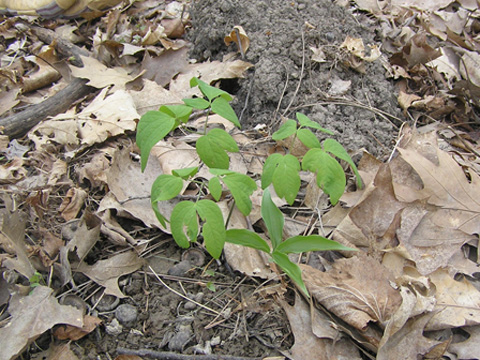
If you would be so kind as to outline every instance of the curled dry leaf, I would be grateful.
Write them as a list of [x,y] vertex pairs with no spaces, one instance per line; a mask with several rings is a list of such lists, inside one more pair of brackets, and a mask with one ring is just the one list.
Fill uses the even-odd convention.
[[247,51],[248,49],[250,44],[250,40],[242,26],[241,26],[236,25],[233,29],[230,34],[225,37],[224,40],[225,44],[228,46],[233,42],[237,44],[239,51],[243,56]]

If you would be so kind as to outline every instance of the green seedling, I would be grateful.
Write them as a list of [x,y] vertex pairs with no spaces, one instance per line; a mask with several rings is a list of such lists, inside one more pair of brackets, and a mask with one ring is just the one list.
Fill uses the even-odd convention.
[[[208,252],[215,258],[219,258],[226,241],[254,248],[268,253],[276,264],[306,293],[299,267],[290,261],[287,254],[318,250],[352,250],[318,235],[292,237],[282,242],[284,219],[282,213],[272,202],[268,186],[272,184],[277,194],[291,204],[296,200],[300,186],[300,177],[299,173],[302,169],[316,173],[317,184],[329,196],[334,205],[344,192],[346,181],[343,169],[335,157],[348,163],[356,174],[360,186],[360,180],[356,167],[345,149],[333,139],[327,139],[321,144],[310,129],[315,129],[331,135],[330,131],[323,128],[301,113],[296,114],[298,122],[290,119],[271,137],[276,141],[293,135],[310,149],[301,160],[290,154],[272,154],[265,162],[261,179],[261,184],[264,191],[261,211],[271,239],[271,246],[255,233],[244,229],[234,229],[226,230],[227,226],[217,202],[228,191],[233,198],[234,204],[243,215],[247,216],[252,210],[251,196],[257,188],[255,181],[245,174],[229,170],[230,164],[229,153],[238,152],[239,148],[231,135],[224,130],[216,128],[208,130],[208,114],[213,113],[221,116],[240,128],[239,121],[229,102],[233,99],[231,95],[196,78],[192,78],[190,82],[191,87],[197,87],[203,96],[183,100],[184,105],[163,105],[156,111],[148,111],[139,121],[136,140],[141,152],[141,167],[144,172],[151,149],[154,145],[179,127],[185,127],[194,109],[206,111],[207,117],[205,126],[196,143],[196,151],[200,159],[212,175],[207,184],[194,178],[200,168],[192,167],[173,170],[171,174],[162,174],[153,183],[151,193],[151,204],[158,220],[165,228],[169,222],[173,238],[180,247],[187,248],[201,236]],[[202,190],[195,200],[181,201],[175,206],[169,220],[159,211],[158,202],[170,200],[178,196],[189,182],[197,182]],[[209,199],[202,196],[207,190],[209,194]]]
[[226,233],[226,240],[227,242],[252,248],[262,251],[270,255],[273,262],[279,266],[297,285],[308,297],[308,292],[301,276],[301,270],[298,265],[289,260],[288,254],[293,253],[300,253],[312,251],[356,251],[355,249],[349,248],[319,235],[299,236],[291,237],[283,241],[284,216],[273,202],[268,188],[264,190],[261,208],[261,214],[267,228],[270,240],[270,244],[253,231],[242,229],[229,229]]

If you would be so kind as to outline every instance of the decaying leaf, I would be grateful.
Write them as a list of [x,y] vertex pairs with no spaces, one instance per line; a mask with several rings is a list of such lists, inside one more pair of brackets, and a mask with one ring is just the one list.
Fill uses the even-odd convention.
[[97,317],[89,315],[84,315],[83,320],[83,326],[79,327],[70,325],[63,325],[58,327],[54,332],[55,337],[61,340],[71,340],[75,341],[80,339],[92,332],[97,326],[101,324],[102,320]]
[[11,298],[9,307],[8,309],[12,317],[10,321],[7,325],[0,329],[0,337],[2,340],[2,349],[0,356],[0,360],[9,360],[20,354],[27,345],[43,333],[57,324],[68,324],[79,327],[83,327],[83,318],[81,310],[71,306],[60,305],[53,294],[53,289],[43,286],[36,286],[30,295],[26,296],[15,295]]
[[105,287],[105,294],[115,296],[119,298],[124,298],[125,296],[120,289],[118,285],[118,281],[121,276],[132,273],[144,265],[144,261],[133,251],[128,251],[111,257],[105,260],[99,260],[93,265],[87,265],[86,263],[82,263],[75,269],[81,272],[100,285]]
[[237,44],[239,51],[243,56],[247,51],[248,49],[250,44],[250,40],[242,26],[241,26],[236,25],[233,29],[230,34],[225,37],[224,40],[225,44],[228,46],[233,42]]
[[313,297],[329,310],[345,321],[359,330],[365,330],[370,322],[375,322],[384,326],[400,305],[402,301],[400,294],[389,283],[395,279],[391,273],[374,259],[364,254],[350,258],[337,260],[331,270],[324,273],[306,265],[301,266],[303,272],[302,276],[306,286]]
[[59,208],[59,213],[60,211],[62,217],[67,221],[75,219],[80,210],[84,205],[85,200],[88,195],[86,191],[80,188],[70,188],[67,193]]

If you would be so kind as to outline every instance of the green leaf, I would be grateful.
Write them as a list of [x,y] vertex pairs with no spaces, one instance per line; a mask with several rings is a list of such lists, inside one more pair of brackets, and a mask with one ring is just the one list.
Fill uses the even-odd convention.
[[228,169],[229,165],[229,158],[225,150],[232,152],[238,152],[239,150],[235,140],[223,129],[216,128],[211,130],[205,135],[198,139],[196,145],[197,152],[203,162],[210,168],[215,168]]
[[281,243],[275,250],[286,254],[291,253],[300,253],[312,251],[357,251],[356,249],[350,248],[343,245],[335,241],[326,238],[319,235],[311,235],[307,236],[295,236],[288,239]]
[[302,128],[304,129],[299,129],[297,132],[297,136],[300,141],[307,147],[311,149],[312,148],[321,148],[321,145],[319,141],[316,136],[311,130]]
[[190,80],[190,85],[191,87],[198,86],[203,95],[207,97],[210,101],[210,102],[217,97],[221,96],[222,97],[227,101],[231,101],[232,99],[231,95],[226,92],[222,90],[212,86],[199,79],[195,77]]
[[296,116],[299,122],[302,127],[308,127],[316,129],[321,131],[330,135],[334,135],[335,134],[331,131],[320,126],[318,123],[311,120],[305,115],[301,113],[297,112]]
[[174,118],[177,123],[177,126],[180,122],[187,123],[192,112],[192,107],[183,105],[165,105],[160,107],[159,111],[164,113]]
[[342,160],[346,161],[350,165],[356,176],[358,186],[362,188],[362,183],[360,175],[358,172],[357,168],[348,153],[345,149],[340,143],[333,139],[326,139],[323,143],[323,147],[325,151],[330,153]]
[[195,206],[199,215],[204,222],[202,229],[202,233],[205,246],[210,255],[216,259],[219,258],[223,249],[226,237],[226,232],[222,213],[218,205],[214,202],[210,200],[199,200]]
[[273,176],[278,164],[282,159],[282,155],[278,153],[274,153],[269,156],[266,160],[264,164],[263,169],[261,180],[261,185],[262,189],[264,189],[268,187],[273,181]]
[[198,236],[199,230],[197,214],[195,207],[195,203],[188,201],[182,201],[175,206],[171,215],[170,221],[172,236],[178,245],[183,248],[187,248],[190,246],[190,242],[195,242]]
[[222,187],[220,181],[218,177],[213,177],[209,180],[208,185],[208,186],[210,193],[215,200],[218,201],[220,198],[222,194]]
[[149,111],[143,115],[140,120],[137,127],[136,142],[141,152],[141,169],[143,173],[146,166],[149,154],[153,146],[165,137],[168,133],[174,129],[175,125],[175,119],[166,113],[158,111]]
[[288,154],[283,156],[278,163],[273,175],[273,185],[276,192],[279,197],[283,197],[291,205],[292,205],[299,191],[301,182],[299,174],[300,168],[300,164],[297,158],[292,155]]
[[309,296],[308,290],[307,290],[302,278],[301,274],[301,270],[298,265],[290,261],[286,254],[280,252],[274,251],[272,254],[273,261],[291,278],[304,293],[305,295]]
[[191,167],[187,168],[172,170],[172,174],[177,177],[179,177],[185,180],[186,180],[189,178],[194,176],[198,171],[198,167]]
[[247,216],[251,211],[252,207],[252,203],[250,197],[257,188],[255,181],[248,176],[243,174],[237,173],[233,173],[223,176],[222,180],[231,192],[234,199],[237,207],[243,215]]
[[192,98],[188,99],[182,99],[182,100],[186,105],[196,109],[200,109],[203,110],[208,108],[209,106],[210,108],[210,102],[202,98]]
[[270,253],[270,248],[267,242],[254,232],[244,229],[230,229],[226,231],[226,241],[233,244],[245,246],[259,250],[264,251],[262,252]]
[[272,139],[277,141],[280,140],[284,139],[292,135],[296,132],[297,126],[297,125],[296,121],[289,119],[275,132],[272,135]]
[[233,174],[234,172],[234,171],[226,169],[210,168],[209,171],[211,174],[219,176],[224,175]]
[[183,180],[179,177],[172,175],[164,174],[159,176],[158,176],[152,185],[151,194],[152,204],[161,201],[169,200],[175,197],[179,194],[183,187]]
[[235,112],[227,100],[222,97],[218,97],[212,102],[211,106],[211,110],[215,113],[228,120],[233,123],[233,124],[239,128],[241,128],[241,125]]
[[283,237],[284,217],[282,213],[278,208],[272,201],[269,189],[267,187],[264,191],[261,208],[261,214],[264,221],[266,225],[273,248],[274,250],[281,242]]
[[303,170],[307,170],[317,173],[317,184],[324,192],[330,196],[330,200],[333,205],[335,205],[343,194],[345,190],[346,182],[345,174],[342,167],[334,158],[324,151],[317,148],[315,148],[308,151],[304,157],[302,163]]

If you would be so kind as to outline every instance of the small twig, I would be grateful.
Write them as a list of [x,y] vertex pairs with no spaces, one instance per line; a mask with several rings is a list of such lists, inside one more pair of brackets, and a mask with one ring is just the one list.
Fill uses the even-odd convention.
[[245,52],[242,45],[239,29],[236,26],[234,29],[236,36],[237,40],[237,44],[241,55],[242,59],[245,59]]
[[154,270],[150,265],[149,267],[150,271],[154,274],[155,278],[164,286],[169,290],[180,297],[186,300],[195,304],[200,307],[205,309],[205,310],[209,311],[218,315],[221,315],[221,313],[202,304],[184,295],[167,285],[161,278]]
[[165,352],[146,349],[133,350],[120,347],[118,347],[116,352],[120,355],[134,355],[142,357],[148,357],[156,359],[171,360],[260,360],[261,358],[242,357],[226,355],[200,355],[196,354],[190,355],[179,354],[171,352]]

